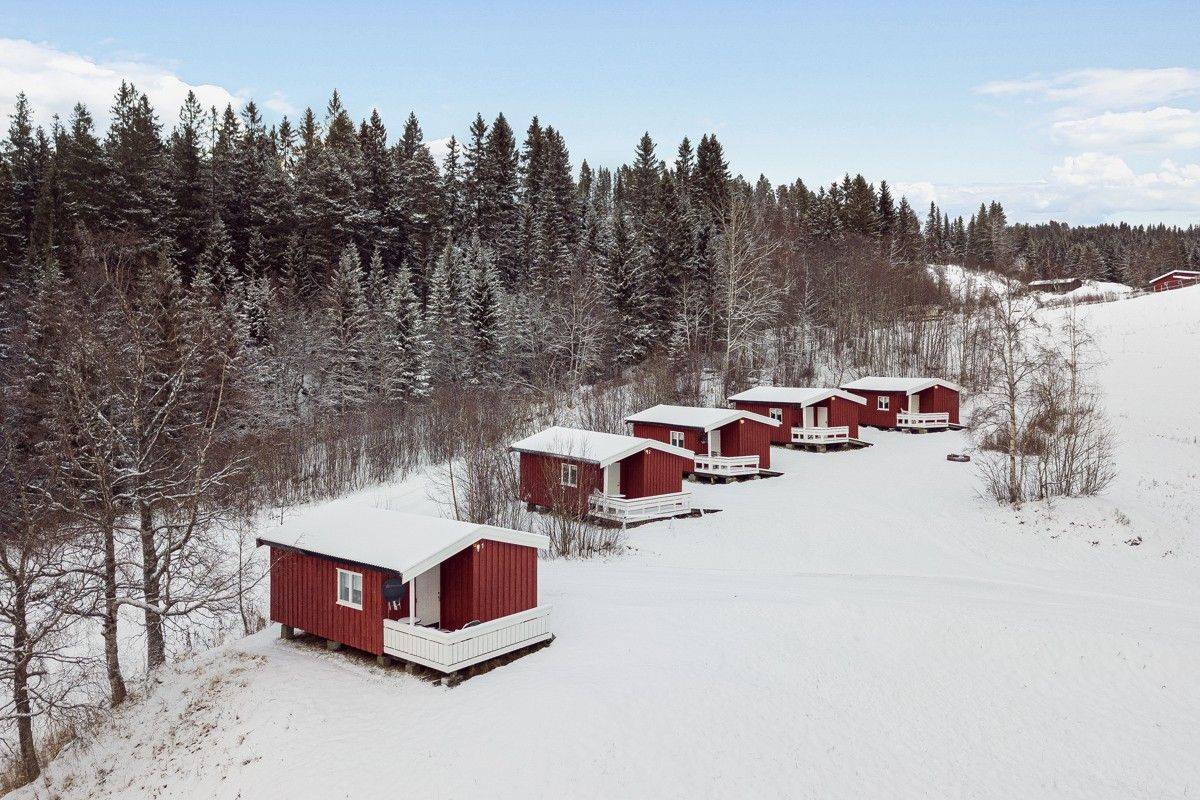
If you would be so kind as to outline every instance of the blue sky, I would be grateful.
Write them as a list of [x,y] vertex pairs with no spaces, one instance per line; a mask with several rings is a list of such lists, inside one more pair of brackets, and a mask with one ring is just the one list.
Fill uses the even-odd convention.
[[998,196],[1018,219],[1058,218],[1079,224],[1111,219],[1200,223],[1200,3],[1045,3],[1023,10],[1009,4],[860,2],[819,5],[683,3],[582,5],[561,3],[323,4],[187,5],[4,2],[0,9],[0,111],[7,111],[16,88],[25,88],[43,115],[65,110],[76,97],[102,111],[117,75],[128,75],[155,98],[168,122],[177,93],[199,85],[207,102],[254,97],[275,116],[311,105],[320,109],[335,86],[358,117],[378,107],[394,131],[414,109],[431,141],[464,131],[477,110],[489,119],[501,109],[520,130],[534,113],[564,131],[574,159],[613,165],[629,158],[640,132],[648,130],[668,157],[682,136],[716,132],[736,173],[824,183],[848,170],[894,183],[920,205],[933,198],[956,213]]

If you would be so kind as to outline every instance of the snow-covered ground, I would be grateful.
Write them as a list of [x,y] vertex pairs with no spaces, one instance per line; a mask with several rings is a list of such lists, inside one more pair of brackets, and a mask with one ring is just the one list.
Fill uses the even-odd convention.
[[[1195,797],[1200,791],[1200,427],[1194,408],[1200,389],[1200,287],[1084,308],[1108,359],[1099,372],[1119,435],[1119,479],[1104,497],[1006,510],[981,497],[972,465],[946,462],[945,454],[969,448],[966,434],[865,433],[876,447],[837,455],[773,451],[781,477],[729,486],[695,486],[699,506],[725,510],[702,518],[651,524],[629,531],[630,553],[610,560],[542,563],[542,600],[554,604],[554,645],[450,690],[350,656],[277,640],[274,628],[169,669],[148,699],[125,710],[93,742],[69,749],[48,771],[48,780],[16,796],[73,798],[456,797]],[[433,511],[422,481],[415,479],[355,498],[402,510]]]

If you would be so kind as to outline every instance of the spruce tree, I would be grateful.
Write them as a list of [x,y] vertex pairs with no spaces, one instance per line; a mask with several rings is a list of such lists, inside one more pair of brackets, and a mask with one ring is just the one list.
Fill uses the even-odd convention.
[[179,113],[179,120],[171,136],[168,152],[170,191],[173,199],[169,223],[177,259],[185,280],[190,281],[207,244],[209,221],[212,216],[210,201],[212,195],[208,167],[203,150],[203,129],[205,114],[194,93],[190,90]]
[[430,353],[420,312],[420,302],[413,288],[411,273],[405,262],[388,281],[382,312],[379,343],[382,349],[380,361],[380,389],[385,398],[394,401],[410,401],[428,396],[430,382],[428,368]]
[[324,403],[337,411],[345,411],[362,404],[366,398],[368,366],[365,351],[365,337],[368,327],[367,310],[364,294],[361,261],[354,244],[346,244],[330,278],[324,300],[325,318],[323,352],[324,371],[321,396]]
[[466,366],[466,371],[472,384],[495,389],[500,377],[501,341],[501,318],[500,314],[501,298],[499,283],[491,256],[476,237],[472,240],[468,251],[469,281],[465,325],[469,343],[469,354]]
[[520,256],[518,251],[521,217],[521,211],[518,201],[518,173],[519,157],[514,135],[504,115],[499,114],[489,130],[485,142],[479,200],[480,210],[479,233],[482,243],[492,251],[502,284],[510,291],[526,277],[522,274]]

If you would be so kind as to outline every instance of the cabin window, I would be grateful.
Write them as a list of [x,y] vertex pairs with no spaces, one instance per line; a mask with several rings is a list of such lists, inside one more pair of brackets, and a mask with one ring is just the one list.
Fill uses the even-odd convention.
[[685,437],[683,432],[671,430],[670,433],[670,444],[675,447],[684,448],[685,446]]
[[360,610],[362,609],[362,574],[338,568],[337,572],[338,578],[338,604]]
[[769,412],[770,418],[778,422],[782,423],[783,419],[783,408],[770,408]]
[[570,463],[561,463],[561,485],[569,487],[577,487],[578,483],[578,468],[576,464]]
[[877,397],[877,410],[882,411],[890,411],[890,396],[882,395]]

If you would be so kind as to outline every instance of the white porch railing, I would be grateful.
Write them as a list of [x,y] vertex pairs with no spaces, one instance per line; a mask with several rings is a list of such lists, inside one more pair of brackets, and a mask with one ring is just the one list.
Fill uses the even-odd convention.
[[897,427],[921,429],[947,427],[949,423],[949,412],[939,412],[919,413],[900,411],[897,414]]
[[553,606],[538,607],[460,630],[449,632],[384,619],[384,652],[389,655],[448,673],[551,638],[549,618]]
[[835,426],[833,427],[815,427],[807,428],[794,426],[791,430],[791,439],[792,443],[811,444],[829,444],[846,443],[849,439],[849,426]]
[[691,508],[691,492],[679,492],[632,499],[595,493],[589,497],[589,513],[600,518],[624,523],[662,518],[688,513]]
[[695,465],[694,472],[698,474],[717,476],[734,476],[759,474],[759,455],[739,456],[723,456],[701,455],[697,454],[694,461]]

